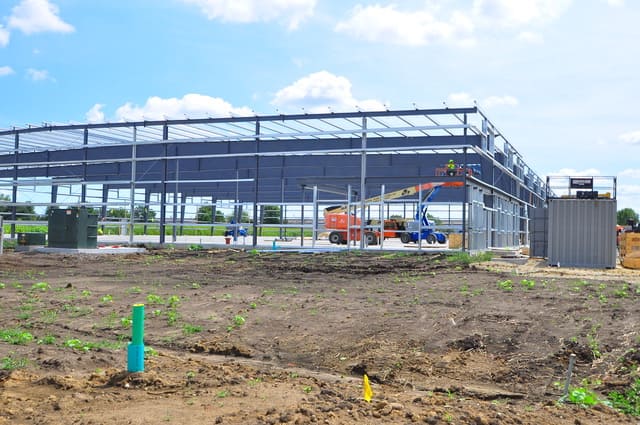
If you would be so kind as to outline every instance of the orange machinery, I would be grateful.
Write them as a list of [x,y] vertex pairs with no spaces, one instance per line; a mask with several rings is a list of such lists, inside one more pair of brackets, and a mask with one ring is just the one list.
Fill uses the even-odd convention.
[[[334,244],[343,244],[350,240],[360,241],[361,237],[361,219],[354,214],[348,214],[349,206],[345,205],[342,206],[326,208],[324,212],[325,224],[325,228],[330,231],[329,237],[329,241]],[[425,183],[405,188],[383,195],[379,195],[365,200],[365,204],[371,204],[378,203],[383,200],[390,200],[413,195],[422,192],[424,200],[431,191],[437,187],[460,187],[464,185],[464,182],[455,181],[453,182],[437,182]],[[388,219],[384,221],[384,238],[391,238],[400,237],[405,229],[405,224],[404,220]],[[364,231],[365,239],[368,245],[376,245],[381,237],[379,225],[374,226],[367,222]],[[360,205],[355,204],[351,207],[357,207]],[[347,229],[349,229],[349,235],[347,235]]]

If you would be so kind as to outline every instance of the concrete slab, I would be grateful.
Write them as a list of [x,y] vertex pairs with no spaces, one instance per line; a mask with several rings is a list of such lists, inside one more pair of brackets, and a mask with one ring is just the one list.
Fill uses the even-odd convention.
[[132,247],[122,247],[106,246],[94,249],[82,248],[75,249],[73,248],[62,248],[42,247],[30,250],[32,251],[44,253],[58,253],[81,254],[122,254],[141,253],[146,251],[146,248]]

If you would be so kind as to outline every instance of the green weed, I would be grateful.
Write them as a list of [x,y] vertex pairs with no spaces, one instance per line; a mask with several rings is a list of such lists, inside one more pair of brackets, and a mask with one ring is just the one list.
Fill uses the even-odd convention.
[[186,335],[191,335],[195,333],[198,333],[202,331],[202,327],[200,326],[188,324],[184,324],[182,330],[183,334]]
[[509,279],[506,280],[498,282],[498,288],[504,291],[512,291],[513,289],[513,282]]
[[146,298],[147,302],[150,305],[159,304],[163,304],[166,302],[165,301],[161,296],[154,294],[148,294]]
[[640,379],[638,379],[629,387],[623,392],[613,391],[608,394],[608,399],[611,401],[612,407],[626,414],[636,416],[640,416]]
[[521,287],[522,285],[525,289],[530,290],[534,289],[536,282],[533,280],[523,279],[520,281]]
[[37,282],[32,285],[31,289],[35,291],[37,290],[38,291],[45,292],[49,290],[50,289],[50,285],[46,282]]
[[37,341],[37,344],[40,345],[51,345],[55,344],[55,337],[51,335],[47,335]]
[[598,397],[593,391],[586,387],[575,387],[570,389],[566,399],[569,402],[577,405],[583,407],[592,407],[596,405],[601,401]]
[[28,361],[26,358],[21,357],[17,357],[14,355],[10,355],[0,359],[0,370],[14,370],[24,368],[28,365]]
[[34,339],[32,334],[21,329],[7,329],[5,330],[0,330],[0,340],[15,345],[23,345],[29,343]]

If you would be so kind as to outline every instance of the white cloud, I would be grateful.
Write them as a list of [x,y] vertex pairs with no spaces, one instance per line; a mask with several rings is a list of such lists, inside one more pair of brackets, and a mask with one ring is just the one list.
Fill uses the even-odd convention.
[[636,144],[640,144],[640,130],[636,131],[634,131],[625,133],[620,135],[619,138],[623,143],[635,145]]
[[104,112],[103,113],[102,109],[104,106],[104,104],[95,104],[85,115],[87,122],[92,123],[98,123],[103,122],[105,121],[105,117]]
[[624,6],[625,2],[625,0],[605,0],[608,5],[611,6],[615,7]]
[[14,71],[11,67],[7,66],[3,66],[1,67],[0,68],[0,77],[2,77],[10,75],[14,73]]
[[516,98],[512,96],[506,95],[504,96],[490,96],[482,100],[480,103],[481,106],[487,108],[491,108],[499,106],[517,106],[519,102]]
[[562,169],[548,173],[548,175],[553,176],[601,176],[601,171],[594,168],[590,168],[582,170],[578,170],[570,168],[562,168]]
[[454,11],[448,19],[444,20],[439,19],[431,12],[427,10],[419,10],[399,11],[394,4],[387,6],[374,5],[365,7],[358,5],[352,9],[350,18],[335,25],[335,31],[349,34],[357,38],[372,42],[386,42],[403,45],[418,46],[439,42],[450,42],[462,45],[473,45],[475,41],[472,36],[474,28],[473,22],[467,16],[460,12]]
[[523,25],[535,23],[544,23],[556,19],[560,16],[571,6],[572,0],[520,0],[516,1],[510,0],[474,0],[473,13],[484,25],[489,26],[514,27],[519,28]]
[[1,25],[0,26],[0,47],[4,47],[8,45],[9,44],[10,36],[10,32],[5,28]]
[[27,76],[33,81],[42,81],[49,80],[54,81],[54,80],[49,74],[47,70],[38,70],[31,68],[30,67],[27,71]]
[[209,20],[219,19],[223,21],[243,23],[278,21],[284,21],[291,30],[296,29],[303,20],[313,15],[316,0],[182,0],[183,2],[198,6]]
[[620,177],[627,177],[635,179],[640,179],[640,169],[626,169],[618,173],[619,178]]
[[353,110],[357,107],[362,110],[385,110],[384,102],[372,99],[362,100],[355,99],[351,91],[351,83],[347,78],[335,75],[326,71],[321,71],[309,75],[278,91],[271,103],[283,112],[299,112],[303,109],[307,112],[312,113]]
[[8,20],[8,24],[9,28],[15,28],[27,34],[31,34],[41,32],[61,32],[66,33],[75,31],[73,26],[63,21],[58,15],[59,11],[58,7],[47,0],[22,0],[19,4],[12,9],[12,14]]
[[116,119],[120,121],[153,120],[195,118],[211,116],[226,116],[235,115],[246,116],[254,114],[250,108],[244,107],[237,108],[222,99],[198,94],[188,94],[180,98],[162,98],[155,96],[148,98],[146,102],[142,107],[134,105],[129,102],[123,105],[116,110]]
[[532,44],[542,44],[544,40],[542,36],[538,33],[533,32],[529,31],[524,31],[520,33],[519,33],[517,37],[517,40],[527,43]]
[[470,9],[451,10],[447,16],[443,16],[444,2],[425,2],[425,6],[415,9],[398,10],[395,4],[385,6],[377,5],[357,5],[351,10],[349,18],[338,23],[335,27],[334,31],[347,33],[357,38],[372,42],[385,42],[402,45],[419,46],[437,43],[444,43],[467,47],[475,45],[478,33],[482,31],[509,30],[519,30],[518,40],[536,44],[542,42],[541,36],[524,28],[528,25],[541,25],[558,18],[571,6],[573,0],[474,0]]
[[453,93],[449,94],[446,100],[446,105],[449,107],[470,107],[477,103],[481,107],[489,109],[501,106],[517,106],[519,102],[515,97],[507,95],[501,96],[489,96],[481,100],[477,100],[468,93],[464,92],[460,92],[458,93]]

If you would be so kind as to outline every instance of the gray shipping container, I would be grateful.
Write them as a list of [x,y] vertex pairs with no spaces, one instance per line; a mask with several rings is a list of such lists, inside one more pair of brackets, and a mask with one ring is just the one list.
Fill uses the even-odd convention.
[[548,200],[549,212],[548,237],[548,264],[563,267],[616,268],[616,224],[617,204],[615,200],[609,199],[553,199]]

